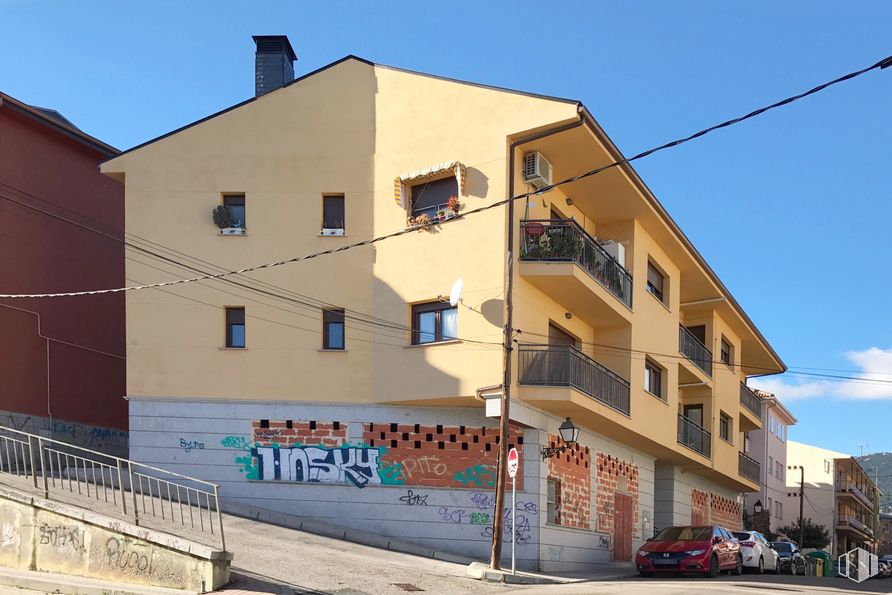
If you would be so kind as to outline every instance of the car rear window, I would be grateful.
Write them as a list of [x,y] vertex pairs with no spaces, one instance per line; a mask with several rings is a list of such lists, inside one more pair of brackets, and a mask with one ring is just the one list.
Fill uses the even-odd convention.
[[774,542],[774,549],[780,552],[792,552],[791,544],[782,542]]
[[739,540],[751,540],[752,538],[750,534],[745,532],[732,532],[733,536]]
[[663,530],[652,539],[655,541],[705,541],[709,540],[712,532],[710,527],[701,527],[682,526],[678,527],[670,527]]

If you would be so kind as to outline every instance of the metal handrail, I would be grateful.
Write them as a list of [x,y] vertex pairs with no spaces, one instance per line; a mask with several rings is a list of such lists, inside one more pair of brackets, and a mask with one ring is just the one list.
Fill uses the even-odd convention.
[[679,325],[679,351],[690,361],[710,377],[712,377],[712,352],[689,330],[683,325]]
[[739,450],[739,457],[738,470],[740,475],[756,482],[760,482],[760,463],[756,460],[745,453]]
[[678,435],[677,442],[711,459],[711,433],[697,423],[681,414],[678,414]]
[[630,415],[630,383],[572,345],[522,344],[518,347],[519,355],[519,384],[524,385],[553,386],[569,386],[575,388],[625,415]]
[[743,406],[758,417],[761,417],[761,398],[757,395],[747,386],[743,383],[740,383],[740,401]]
[[544,220],[521,220],[521,236],[520,259],[528,261],[572,261],[577,263],[593,278],[628,307],[632,308],[632,275],[592,237],[572,219],[546,219]]
[[30,479],[31,487],[50,500],[65,501],[64,492],[79,505],[85,497],[89,502],[89,509],[106,504],[138,525],[145,526],[147,521],[162,520],[164,529],[172,525],[210,533],[216,538],[225,552],[225,546],[219,485],[149,465],[0,425],[0,478],[12,476]]

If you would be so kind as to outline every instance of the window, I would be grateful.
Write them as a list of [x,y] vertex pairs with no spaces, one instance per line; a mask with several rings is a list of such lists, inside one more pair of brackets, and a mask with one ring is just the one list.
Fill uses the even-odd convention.
[[769,475],[773,475],[774,469],[774,460],[772,456],[769,456],[768,469],[768,473]]
[[438,342],[457,338],[457,308],[439,301],[430,303],[420,304],[412,306],[412,344],[422,344]]
[[774,420],[773,415],[769,414],[769,432],[773,434],[775,433],[774,424]]
[[773,502],[772,498],[769,497],[768,500],[768,509],[769,515],[773,507]]
[[824,461],[824,472],[828,474],[831,473],[831,467],[830,460],[826,459]]
[[720,412],[720,437],[726,441],[731,442],[732,427],[732,421],[730,417],[723,412]]
[[239,228],[246,228],[246,217],[245,194],[229,194],[223,196],[223,203],[229,210],[232,220],[232,227]]
[[323,349],[330,350],[341,350],[345,349],[345,313],[344,309],[327,309],[323,311]]
[[226,319],[226,348],[245,348],[245,309],[242,307],[228,307],[225,309]]
[[323,235],[343,235],[345,228],[345,207],[343,195],[327,195],[323,197],[323,221],[322,225],[323,231]]
[[664,301],[664,274],[656,268],[652,263],[648,262],[647,279],[647,290],[661,301]]
[[449,197],[458,195],[458,185],[455,176],[448,177],[411,186],[412,216],[424,214],[434,218],[438,210],[445,210]]
[[777,515],[776,515],[778,519],[782,519],[783,517],[783,503],[779,501],[777,503],[776,501],[777,507]]
[[546,522],[550,524],[560,524],[559,510],[558,506],[560,494],[560,482],[554,479],[549,478],[547,481],[547,496],[546,500],[547,510]]
[[733,367],[733,349],[731,344],[727,340],[723,335],[721,341],[720,353],[721,361],[729,367]]
[[649,360],[645,360],[645,370],[644,389],[648,392],[659,398],[663,399],[662,382],[662,369]]
[[775,475],[779,480],[783,480],[783,467],[780,461],[775,461],[776,469]]

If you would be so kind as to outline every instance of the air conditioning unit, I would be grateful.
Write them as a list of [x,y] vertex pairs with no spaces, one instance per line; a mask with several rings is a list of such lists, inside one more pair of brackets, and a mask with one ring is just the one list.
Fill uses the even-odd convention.
[[535,188],[540,189],[552,184],[552,166],[548,160],[539,152],[532,152],[524,155],[523,170],[524,181],[533,185]]
[[625,247],[623,244],[610,240],[602,240],[598,242],[604,250],[618,262],[618,263],[625,268]]
[[321,236],[344,236],[346,231],[342,228],[322,228]]

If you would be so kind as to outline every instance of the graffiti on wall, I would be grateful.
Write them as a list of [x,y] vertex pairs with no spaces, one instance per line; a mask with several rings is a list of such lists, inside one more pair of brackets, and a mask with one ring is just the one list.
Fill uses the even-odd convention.
[[[340,483],[361,488],[372,485],[403,485],[476,489],[487,489],[495,487],[498,444],[497,430],[485,427],[367,423],[363,424],[362,440],[358,443],[347,440],[347,424],[336,421],[254,420],[251,436],[227,436],[220,441],[221,446],[239,451],[235,461],[247,479],[265,481],[286,481],[306,483]],[[522,449],[522,430],[512,427],[510,445]],[[518,473],[518,489],[522,489],[522,473]]]

